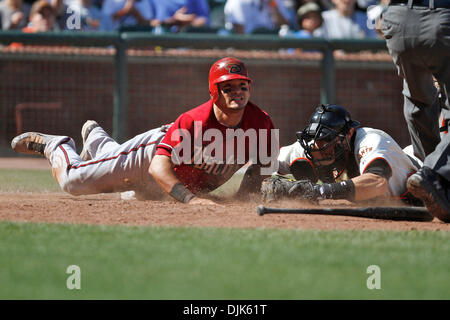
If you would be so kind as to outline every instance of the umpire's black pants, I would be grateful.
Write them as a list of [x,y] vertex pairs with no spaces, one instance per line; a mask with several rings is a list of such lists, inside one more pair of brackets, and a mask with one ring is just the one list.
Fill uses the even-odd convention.
[[[436,8],[432,9],[428,7],[404,4],[406,5],[391,5],[383,15],[382,30],[386,38],[388,48],[398,69],[399,74],[404,80],[403,90],[404,100],[404,112],[416,156],[423,160],[434,151],[440,141],[439,126],[439,116],[442,106],[439,102],[437,89],[433,86],[432,75],[438,80],[442,90],[446,95],[445,107],[442,111],[445,118],[450,120],[450,108],[448,99],[450,90],[450,8]],[[439,148],[439,150],[446,150],[446,148]]]

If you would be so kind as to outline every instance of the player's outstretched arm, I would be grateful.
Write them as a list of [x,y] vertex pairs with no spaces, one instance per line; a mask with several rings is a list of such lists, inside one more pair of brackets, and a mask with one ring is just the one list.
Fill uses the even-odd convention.
[[301,180],[295,181],[287,179],[283,177],[274,177],[264,180],[262,190],[263,199],[268,202],[285,197],[302,200],[310,200],[314,201],[324,199],[358,201],[366,200],[385,195],[388,189],[388,181],[385,177],[372,173],[366,173],[350,180],[346,180],[341,182],[318,184],[313,183],[309,180]]
[[181,182],[176,175],[173,169],[173,164],[170,158],[164,155],[155,155],[152,160],[149,169],[149,174],[151,174],[155,180],[163,190],[177,200],[184,203],[194,204],[215,205],[217,204],[210,200],[195,197],[193,193],[188,190]]
[[261,184],[264,179],[269,176],[264,176],[260,174],[262,168],[258,165],[254,164],[249,166],[245,172],[239,188],[235,196],[241,198],[241,199],[246,197],[252,193],[259,193],[261,188]]
[[180,183],[179,179],[178,179],[173,170],[173,165],[169,157],[162,155],[155,155],[152,160],[149,168],[149,172],[164,191],[169,194],[175,184]]
[[377,197],[386,195],[388,188],[389,184],[386,178],[376,174],[370,173],[365,173],[352,179],[355,187],[355,196],[354,201],[361,201],[371,199]]
[[307,199],[311,200],[330,199],[339,200],[343,199],[351,201],[362,201],[385,195],[388,189],[388,181],[385,177],[372,173],[366,173],[351,179],[340,182],[319,184],[315,184],[308,180],[302,180],[294,182],[292,187],[288,190],[288,195],[293,198]]

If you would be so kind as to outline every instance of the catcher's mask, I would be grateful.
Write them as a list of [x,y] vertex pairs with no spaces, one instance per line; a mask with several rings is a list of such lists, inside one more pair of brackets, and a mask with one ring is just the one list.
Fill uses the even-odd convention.
[[351,119],[350,113],[343,107],[338,105],[329,104],[323,105],[316,108],[311,118],[308,126],[302,131],[296,133],[298,139],[305,152],[305,156],[313,163],[315,167],[328,166],[338,163],[340,163],[348,157],[348,153],[351,149],[347,136],[351,128],[359,127],[360,123]]
[[226,57],[215,62],[211,67],[209,73],[209,92],[213,102],[216,102],[219,96],[218,84],[229,80],[238,79],[248,80],[249,84],[252,80],[248,77],[248,73],[246,68],[243,62],[237,59],[230,57]]

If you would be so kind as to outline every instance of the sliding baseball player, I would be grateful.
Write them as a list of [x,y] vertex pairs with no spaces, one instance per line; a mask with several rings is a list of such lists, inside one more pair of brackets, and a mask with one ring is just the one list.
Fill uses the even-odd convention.
[[[73,139],[66,136],[56,136],[34,132],[25,133],[14,138],[11,144],[13,149],[18,152],[44,155],[51,163],[53,176],[63,190],[73,195],[80,195],[133,190],[144,198],[153,198],[157,191],[154,186],[181,202],[192,204],[216,204],[203,196],[222,185],[239,169],[247,163],[252,163],[250,172],[242,182],[239,193],[257,192],[264,177],[263,167],[276,165],[279,148],[275,129],[269,115],[250,101],[250,79],[243,61],[228,57],[214,62],[209,73],[209,90],[211,99],[203,104],[180,115],[171,126],[163,126],[143,133],[122,144],[118,144],[94,121],[87,121],[83,127],[82,132],[84,147],[80,157],[77,153]],[[262,169],[256,171],[255,166]],[[271,173],[268,169],[266,176]]]

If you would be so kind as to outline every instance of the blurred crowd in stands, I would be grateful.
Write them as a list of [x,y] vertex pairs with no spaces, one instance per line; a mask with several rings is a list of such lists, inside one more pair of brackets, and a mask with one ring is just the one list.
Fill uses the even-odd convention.
[[170,32],[195,32],[224,34],[277,34],[281,36],[302,38],[321,37],[328,39],[345,38],[374,38],[378,36],[375,30],[376,20],[387,5],[389,0],[0,0],[0,20],[2,30],[21,30],[25,32],[40,32],[64,30],[83,31],[146,31],[158,34]]

